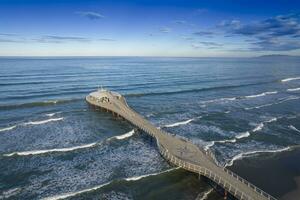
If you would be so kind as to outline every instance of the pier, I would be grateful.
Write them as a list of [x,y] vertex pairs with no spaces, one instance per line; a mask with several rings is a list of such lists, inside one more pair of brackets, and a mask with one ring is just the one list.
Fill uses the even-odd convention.
[[112,112],[114,116],[125,119],[139,129],[156,139],[158,148],[161,154],[167,161],[176,166],[178,166],[188,171],[193,172],[208,178],[224,189],[224,195],[226,199],[227,193],[228,193],[237,199],[244,200],[277,200],[273,197],[257,187],[241,177],[227,169],[219,165],[213,154],[209,150],[205,151],[189,141],[184,139],[178,138],[167,132],[161,129],[159,129],[138,113],[128,106],[125,98],[118,93],[111,91],[102,89],[91,93],[86,98],[87,103],[100,108],[107,112]]

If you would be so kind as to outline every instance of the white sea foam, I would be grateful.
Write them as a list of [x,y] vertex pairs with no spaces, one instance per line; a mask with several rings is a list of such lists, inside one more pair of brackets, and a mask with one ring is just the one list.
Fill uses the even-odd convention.
[[264,123],[259,123],[252,131],[252,132],[256,132],[262,130],[264,126]]
[[289,77],[291,78],[282,79],[281,82],[287,82],[295,80],[300,80],[300,77]]
[[24,123],[24,125],[38,125],[47,123],[56,121],[60,121],[64,119],[65,118],[61,117],[59,118],[53,118],[45,120],[39,121],[32,121]]
[[109,182],[102,184],[94,187],[78,191],[74,192],[67,193],[63,194],[50,197],[44,198],[42,199],[45,200],[58,200],[67,198],[76,196],[77,195],[88,192],[99,189],[105,186],[110,184],[112,182]]
[[3,156],[7,156],[7,157],[16,155],[20,156],[24,156],[33,155],[49,153],[54,152],[65,152],[72,151],[80,149],[89,148],[94,146],[98,143],[89,143],[91,144],[87,144],[79,146],[64,148],[47,149],[43,150],[35,150],[19,152],[15,152],[7,154],[3,154]]
[[136,181],[146,177],[153,176],[160,174],[166,173],[172,171],[176,169],[178,169],[181,167],[175,167],[177,168],[173,168],[160,172],[149,174],[138,176],[131,177],[127,178],[124,179],[127,181]]
[[235,143],[236,141],[236,139],[229,139],[225,140],[215,141],[215,143]]
[[51,117],[55,115],[57,113],[48,113],[50,114],[45,114],[46,116]]
[[206,145],[205,145],[203,149],[206,151],[213,146],[214,146],[214,145],[216,141],[211,141]]
[[265,121],[265,123],[269,123],[277,121],[277,118],[275,117],[273,118],[272,118],[269,120]]
[[289,128],[299,133],[300,133],[300,130],[298,129],[292,125],[290,125]]
[[287,97],[289,98],[282,99],[277,102],[265,104],[259,106],[251,107],[243,108],[246,110],[258,109],[261,108],[270,106],[279,104],[283,103],[287,101],[300,99],[300,97],[292,96]]
[[300,91],[300,88],[289,88],[291,89],[287,89],[287,91],[291,92],[296,91]]
[[207,191],[203,193],[200,193],[195,200],[206,200],[207,199],[209,194],[213,191],[213,188],[212,188]]
[[128,138],[132,136],[134,136],[132,135],[136,132],[133,130],[130,131],[124,134],[117,136],[115,136],[113,137],[119,140],[122,140],[126,138]]
[[225,167],[230,166],[232,166],[235,161],[238,160],[239,160],[245,157],[261,153],[276,153],[290,150],[292,148],[290,147],[286,147],[281,149],[267,150],[259,150],[255,151],[245,152],[238,154],[231,159],[230,162],[227,163],[226,162]]
[[[77,195],[88,192],[99,189],[103,187],[112,183],[114,181],[110,181],[110,182],[105,183],[94,187],[78,191],[64,194],[59,195],[45,198],[42,200],[58,200],[67,198],[76,196]],[[177,169],[179,169],[179,167],[175,168],[172,168],[164,171],[151,174],[144,175],[132,177],[126,178],[123,180],[128,181],[136,181],[149,176],[154,176],[160,174],[161,174]]]
[[215,99],[203,101],[200,103],[211,103],[223,101],[233,101],[237,99],[237,97],[230,97],[226,98],[227,97],[223,98]]
[[243,132],[236,136],[237,139],[246,138],[244,137],[249,137],[250,136],[250,132],[248,131],[244,132]]
[[195,120],[193,119],[189,119],[189,120],[178,122],[171,124],[163,126],[166,127],[174,127],[182,125],[185,125]]
[[249,107],[245,108],[245,110],[259,109],[260,108],[271,106],[277,103],[267,103],[269,104],[264,104],[259,106]]
[[253,95],[245,96],[245,98],[253,98],[260,97],[273,94],[277,94],[277,91],[272,91],[270,92],[264,92],[259,94]]
[[14,189],[10,189],[6,191],[2,192],[2,195],[0,195],[0,199],[7,199],[18,194],[21,190],[21,188],[12,188]]
[[5,127],[7,128],[2,128],[1,127],[0,132],[11,130],[17,127],[17,125],[13,125],[15,126]]

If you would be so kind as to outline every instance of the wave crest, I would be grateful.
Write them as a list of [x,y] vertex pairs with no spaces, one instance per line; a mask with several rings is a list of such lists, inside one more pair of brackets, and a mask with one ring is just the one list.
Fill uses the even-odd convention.
[[185,125],[195,120],[196,119],[188,119],[188,120],[177,122],[172,124],[164,125],[164,127],[169,127],[167,128],[174,127],[182,125]]
[[289,88],[291,89],[287,89],[287,91],[292,92],[296,91],[300,91],[300,88]]
[[92,191],[97,190],[112,183],[116,181],[136,181],[146,177],[153,176],[169,172],[180,168],[178,166],[177,168],[173,168],[160,172],[149,174],[138,176],[131,177],[122,179],[120,180],[110,181],[106,183],[90,188],[74,192],[72,192],[64,194],[54,196],[45,198],[42,199],[44,200],[56,200],[63,199],[76,196],[80,194]]
[[17,127],[17,125],[14,125],[9,127],[3,128],[2,129],[1,127],[0,132],[7,131],[11,130]]
[[300,77],[289,77],[291,78],[282,79],[281,82],[287,82],[295,80],[300,80]]
[[36,155],[40,154],[44,154],[54,152],[65,152],[72,151],[80,149],[89,148],[94,146],[98,143],[92,143],[88,144],[79,146],[64,148],[49,149],[41,150],[24,151],[22,152],[15,152],[2,155],[8,157],[16,155],[21,156]]
[[65,118],[61,117],[59,118],[53,118],[45,120],[39,121],[32,121],[24,123],[24,125],[38,125],[47,123],[55,121],[60,121],[64,119]]
[[225,167],[232,166],[235,161],[238,160],[243,159],[245,157],[261,153],[277,153],[285,151],[288,151],[292,149],[291,147],[286,147],[281,149],[267,150],[259,150],[255,151],[245,152],[238,154],[232,158],[229,162],[225,164]]

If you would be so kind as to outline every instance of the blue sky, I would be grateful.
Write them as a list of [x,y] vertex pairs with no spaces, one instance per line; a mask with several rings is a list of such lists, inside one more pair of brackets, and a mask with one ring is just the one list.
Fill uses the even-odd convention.
[[175,0],[134,0],[130,1],[112,0],[0,0],[0,56],[198,56],[202,57],[211,56],[227,56],[231,57],[250,56],[269,54],[277,54],[300,55],[300,1],[284,0],[206,0],[201,1]]

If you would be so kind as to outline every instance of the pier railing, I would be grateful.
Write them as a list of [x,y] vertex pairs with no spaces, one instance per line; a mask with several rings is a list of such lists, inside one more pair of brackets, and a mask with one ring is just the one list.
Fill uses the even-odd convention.
[[[239,199],[244,200],[253,200],[253,198],[252,198],[246,194],[240,191],[234,186],[230,183],[226,181],[220,176],[215,173],[209,169],[206,168],[195,164],[184,161],[168,152],[167,148],[166,150],[157,140],[157,144],[160,152],[166,160],[175,165],[185,169],[199,174],[205,176],[209,178]],[[270,200],[278,200],[249,182],[248,181],[229,170],[225,168],[223,168],[224,171],[231,176],[250,187],[256,192]]]
[[[135,121],[130,118],[133,116],[140,116],[142,120],[144,118],[137,113],[128,106],[122,107],[117,106],[118,111],[113,109],[113,108],[110,102],[104,108],[118,114],[142,130],[156,139],[157,145],[160,152],[163,157],[171,163],[182,168],[187,170],[207,177],[212,180],[227,191],[236,197],[242,200],[255,200],[248,195],[241,191],[235,186],[229,182],[225,180],[219,175],[211,170],[199,165],[185,161],[175,156],[168,151],[163,145],[159,143],[158,139],[151,131],[148,127],[143,124],[143,120],[139,121]],[[209,150],[206,151],[200,148],[203,153],[213,160],[215,164],[219,166],[220,170],[222,170],[232,177],[239,181],[239,182],[243,183],[250,188],[255,192],[269,200],[277,200],[277,199],[268,194],[261,189],[257,187],[238,175],[220,165],[213,152]],[[91,96],[87,96],[87,100],[93,101],[97,104],[101,103],[98,99]],[[159,130],[165,134],[172,135],[167,132]],[[184,140],[194,143],[184,138]]]

